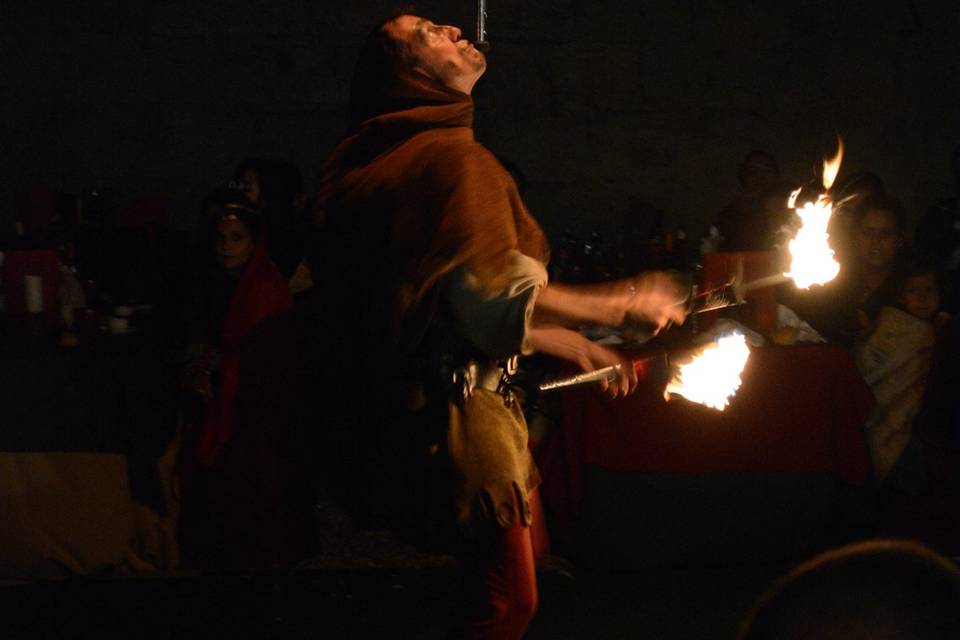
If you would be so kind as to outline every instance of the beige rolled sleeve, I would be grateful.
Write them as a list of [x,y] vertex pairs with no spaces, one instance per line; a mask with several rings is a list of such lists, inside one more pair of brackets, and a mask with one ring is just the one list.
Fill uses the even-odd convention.
[[519,353],[524,354],[532,353],[532,349],[528,343],[528,335],[535,302],[540,288],[546,285],[548,278],[545,265],[537,260],[514,250],[508,256],[506,271],[500,280],[506,284],[491,293],[467,267],[460,267],[445,277],[442,283],[442,293],[448,304],[459,332],[467,339],[492,359],[503,359]]

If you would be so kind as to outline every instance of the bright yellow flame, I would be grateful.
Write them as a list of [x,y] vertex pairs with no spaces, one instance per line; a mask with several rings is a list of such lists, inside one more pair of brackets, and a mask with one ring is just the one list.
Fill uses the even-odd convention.
[[691,362],[680,366],[665,390],[665,398],[669,400],[671,392],[680,395],[691,401],[722,411],[739,388],[742,382],[740,376],[749,356],[750,352],[743,335],[737,332],[718,338],[715,344],[707,347],[693,358]]
[[[801,209],[795,209],[796,199],[802,189],[798,189],[790,194],[788,201],[788,207],[795,210],[801,221],[801,226],[796,235],[788,244],[791,262],[790,270],[783,275],[792,279],[797,287],[805,289],[815,284],[822,285],[832,280],[839,272],[840,266],[834,258],[834,253],[829,244],[828,226],[833,212],[831,199],[825,194],[818,195],[817,202],[806,202]],[[838,150],[834,157],[824,161],[823,176],[823,187],[829,190],[838,174],[844,153],[843,139],[838,136]]]
[[834,182],[838,174],[844,153],[844,147],[842,139],[838,135],[838,148],[837,152],[833,158],[824,161],[823,184],[825,190],[829,190]]
[[802,186],[793,191],[790,196],[788,200],[788,208],[793,209],[795,208],[795,204],[796,200],[802,190]]
[[829,245],[828,225],[832,214],[832,203],[824,196],[820,196],[816,203],[808,203],[795,211],[802,221],[802,225],[794,239],[790,240],[788,244],[791,260],[790,271],[784,275],[793,279],[797,287],[805,289],[815,284],[823,284],[830,281],[838,274],[840,266],[834,258],[834,252]]

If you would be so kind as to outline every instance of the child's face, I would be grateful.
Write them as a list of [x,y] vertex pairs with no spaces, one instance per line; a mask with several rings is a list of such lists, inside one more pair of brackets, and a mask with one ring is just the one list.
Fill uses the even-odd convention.
[[910,277],[906,281],[901,296],[901,302],[909,313],[924,320],[930,320],[940,308],[940,295],[934,272]]

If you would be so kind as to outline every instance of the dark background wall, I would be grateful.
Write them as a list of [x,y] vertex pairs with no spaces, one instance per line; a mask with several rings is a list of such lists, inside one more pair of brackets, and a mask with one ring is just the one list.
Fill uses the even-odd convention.
[[[929,203],[953,192],[948,153],[960,140],[957,0],[629,1],[489,0],[490,68],[476,88],[478,137],[492,149],[514,160],[529,176],[528,203],[554,238],[562,231],[615,233],[632,201],[643,200],[666,210],[668,223],[698,234],[735,192],[737,163],[748,150],[761,147],[776,155],[786,176],[798,182],[809,178],[818,159],[832,148],[835,131],[844,135],[849,153],[843,171],[876,170],[906,203],[913,218]],[[147,0],[53,3],[8,0],[0,8],[0,41],[3,47],[0,152],[0,224],[12,224],[11,193],[20,188],[41,184],[74,193],[98,182],[128,195],[167,194],[174,224],[190,229],[202,194],[229,179],[233,165],[244,156],[262,154],[286,157],[302,167],[309,183],[342,132],[342,117],[354,55],[366,31],[397,4],[378,0],[327,1],[293,0]],[[419,2],[419,13],[474,30],[475,2]]]

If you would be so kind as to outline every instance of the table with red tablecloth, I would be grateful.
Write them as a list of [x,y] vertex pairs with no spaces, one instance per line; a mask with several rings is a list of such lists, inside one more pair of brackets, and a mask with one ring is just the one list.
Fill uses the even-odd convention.
[[[661,386],[646,382],[628,399],[610,400],[595,389],[583,388],[567,391],[562,398],[562,421],[536,454],[544,481],[541,489],[556,539],[566,529],[586,528],[604,538],[604,527],[624,524],[616,521],[630,509],[646,531],[686,509],[690,511],[673,524],[684,531],[699,526],[700,511],[713,520],[739,519],[724,525],[724,532],[736,536],[739,524],[756,516],[758,528],[768,527],[762,514],[809,508],[805,501],[827,501],[842,487],[863,487],[871,485],[871,469],[862,429],[873,405],[872,393],[860,377],[849,354],[837,346],[819,344],[754,348],[743,373],[741,388],[724,412],[710,409],[678,397],[665,401]],[[684,556],[683,542],[678,542],[673,555]],[[696,554],[710,553],[708,541]],[[722,502],[729,497],[732,506],[725,510]],[[579,544],[593,546],[589,539]]]

